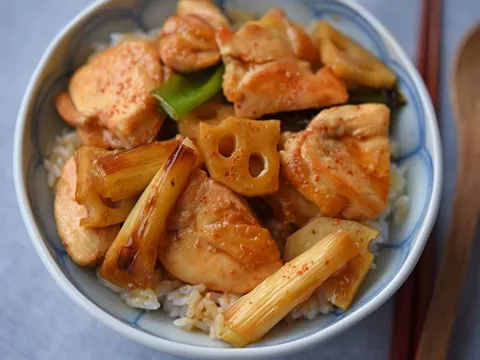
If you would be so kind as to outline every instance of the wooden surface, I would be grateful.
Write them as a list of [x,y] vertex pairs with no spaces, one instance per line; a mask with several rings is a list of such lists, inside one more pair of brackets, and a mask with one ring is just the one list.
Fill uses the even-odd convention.
[[463,43],[453,70],[452,83],[452,103],[455,110],[457,125],[459,161],[459,168],[457,178],[457,191],[454,199],[451,226],[433,296],[424,326],[416,359],[421,360],[442,360],[447,358],[451,335],[457,314],[457,310],[472,249],[479,211],[480,199],[480,169],[477,164],[480,157],[480,142],[478,138],[480,134],[480,92],[478,88],[480,81],[480,25],[467,36],[467,40]]

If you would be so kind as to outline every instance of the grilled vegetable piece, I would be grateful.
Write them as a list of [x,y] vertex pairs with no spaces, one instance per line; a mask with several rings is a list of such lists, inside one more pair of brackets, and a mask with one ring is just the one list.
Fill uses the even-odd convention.
[[280,138],[280,122],[276,120],[258,121],[234,117],[229,117],[217,126],[211,126],[206,123],[200,123],[200,131],[199,146],[205,157],[205,163],[212,179],[228,187],[238,193],[247,196],[256,196],[270,194],[278,190],[279,162],[279,156],[276,148]]
[[102,277],[116,285],[123,288],[134,287],[147,288],[150,284],[158,253],[162,251],[167,224],[167,218],[187,183],[190,173],[194,166],[196,156],[193,144],[187,139],[177,146],[168,159],[152,180],[140,198],[123,225],[113,244],[108,251],[100,271]]
[[181,139],[172,139],[166,141],[158,142],[137,148],[120,152],[111,152],[101,157],[94,162],[92,172],[92,181],[96,191],[104,198],[109,198],[113,201],[117,201],[139,195],[143,192],[158,171],[168,158],[172,152],[180,143]]
[[225,331],[221,336],[223,340],[228,342],[237,347],[243,347],[260,339],[296,306],[309,298],[315,289],[323,283],[333,274],[339,270],[358,254],[358,247],[345,232],[339,231],[329,235],[322,241],[316,244],[308,250],[291,261],[261,283],[252,291],[241,298],[227,309],[223,314],[225,318]]
[[80,225],[90,227],[103,227],[120,223],[124,221],[134,206],[136,201],[136,197],[131,197],[120,201],[116,203],[112,203],[110,199],[101,197],[94,188],[92,180],[93,167],[97,159],[109,153],[106,149],[82,146],[74,153],[77,170],[77,183],[75,195],[75,200],[81,205],[85,206],[87,213],[85,217],[80,220]]
[[197,140],[199,137],[199,131],[200,123],[204,122],[210,125],[216,126],[222,123],[227,118],[234,115],[234,110],[231,104],[223,104],[211,101],[203,104],[199,106],[184,116],[184,118],[178,121],[178,130],[180,134],[193,140]]
[[396,82],[396,75],[381,61],[357,43],[336,29],[325,20],[317,22],[313,32],[315,40],[319,46],[321,60],[323,64],[330,67],[335,74],[353,87],[360,86],[366,86],[374,88],[392,88]]
[[386,106],[379,104],[364,104],[362,105],[346,105],[323,110],[310,122],[305,131],[293,134],[285,134],[284,150],[280,151],[283,175],[296,190],[318,206],[323,216],[338,217],[355,220],[374,219],[381,215],[387,206],[390,181],[390,152],[388,134],[388,127],[390,111]]
[[222,78],[224,70],[223,66],[220,66],[215,69],[209,69],[202,72],[188,75],[184,75],[176,74],[172,76],[170,80],[153,91],[152,94],[158,101],[167,114],[173,119],[177,121],[183,119],[185,115],[214,96],[221,90]]
[[81,226],[79,221],[87,215],[87,209],[75,201],[75,191],[77,184],[77,177],[75,160],[72,156],[67,162],[64,167],[57,185],[54,202],[54,215],[58,233],[70,258],[79,265],[86,266],[93,265],[102,259],[110,246],[113,242],[120,229],[120,225],[114,225],[102,228],[89,228]]
[[374,257],[369,248],[369,244],[379,235],[378,231],[368,226],[352,221],[321,217],[317,217],[289,237],[285,246],[283,257],[286,262],[293,259],[313,246],[327,236],[338,231],[340,229],[349,235],[350,238],[357,243],[360,253],[353,259],[337,274],[329,278],[320,288],[325,297],[336,306],[345,310],[350,307],[359,288],[370,268],[373,261]]
[[282,264],[279,252],[267,229],[261,226],[246,202],[239,196],[224,186],[216,183],[201,170],[195,169],[192,173],[187,186],[169,219],[169,228],[163,251],[159,254],[159,258],[169,273],[185,282],[192,284],[204,284],[212,290],[239,294],[243,294],[251,290],[264,279],[280,268]]

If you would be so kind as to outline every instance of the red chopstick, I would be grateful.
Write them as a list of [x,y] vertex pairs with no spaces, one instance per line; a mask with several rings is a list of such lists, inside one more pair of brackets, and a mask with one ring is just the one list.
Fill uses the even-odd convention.
[[[413,355],[415,355],[419,344],[422,330],[434,288],[435,276],[435,266],[436,244],[434,237],[431,234],[429,240],[426,245],[418,265],[418,274],[415,279],[414,296],[416,300],[414,308],[415,310],[413,320]],[[424,79],[435,109],[437,111],[438,93],[438,88],[440,61],[440,52],[442,17],[442,0],[431,0],[427,11],[430,15],[429,23],[428,27],[429,33],[427,50],[428,56]]]
[[[393,336],[391,344],[390,360],[409,360],[414,359],[419,342],[423,325],[433,290],[435,275],[435,239],[431,233],[419,262],[408,279],[400,289],[396,297]],[[428,90],[435,108],[437,104],[441,29],[442,19],[442,0],[423,0],[420,27],[417,66],[420,74],[423,78]]]

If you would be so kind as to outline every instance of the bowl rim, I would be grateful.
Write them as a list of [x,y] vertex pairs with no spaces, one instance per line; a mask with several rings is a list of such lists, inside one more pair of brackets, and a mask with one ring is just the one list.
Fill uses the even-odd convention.
[[74,18],[67,23],[48,45],[29,82],[17,115],[14,139],[13,160],[14,181],[17,200],[27,231],[37,253],[50,275],[65,293],[79,305],[106,326],[137,342],[155,349],[181,356],[210,359],[239,358],[264,358],[291,354],[310,348],[336,336],[356,324],[384,304],[400,287],[413,269],[421,254],[437,216],[441,196],[443,167],[440,137],[434,110],[425,86],[416,69],[391,33],[365,8],[353,0],[336,0],[337,2],[345,4],[364,17],[401,58],[417,89],[425,112],[426,128],[432,139],[432,151],[433,177],[432,196],[426,212],[424,221],[421,225],[412,248],[392,281],[372,299],[350,315],[324,329],[287,343],[242,349],[205,347],[198,345],[192,345],[160,338],[130,326],[101,309],[78,290],[60,269],[47,248],[35,219],[27,191],[26,182],[27,175],[23,170],[25,129],[28,119],[29,109],[40,84],[41,76],[49,60],[59,43],[82,22],[111,0],[97,0],[77,14]]

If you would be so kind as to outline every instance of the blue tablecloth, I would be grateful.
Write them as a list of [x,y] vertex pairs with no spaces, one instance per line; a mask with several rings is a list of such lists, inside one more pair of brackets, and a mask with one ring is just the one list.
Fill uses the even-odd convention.
[[[0,359],[32,360],[41,359],[174,359],[174,357],[139,345],[106,328],[72,302],[52,280],[38,258],[30,242],[19,213],[13,188],[12,167],[12,144],[15,120],[21,98],[31,75],[45,48],[57,32],[80,10],[89,4],[92,0],[17,0],[13,1],[1,0],[0,5],[0,118],[0,216],[3,234],[0,238]],[[449,74],[452,58],[461,36],[467,28],[480,18],[480,0],[445,0],[442,45],[441,95],[439,112],[444,144],[445,162],[444,196],[440,212],[439,241],[442,241],[448,222],[456,169],[456,147],[455,130],[449,100]],[[394,300],[392,299],[365,320],[341,336],[317,348],[287,359],[350,359],[354,358],[378,360],[388,359]],[[480,359],[480,276],[480,238],[476,245],[451,349],[450,359]],[[359,0],[388,27],[411,57],[415,59],[420,0]]]

